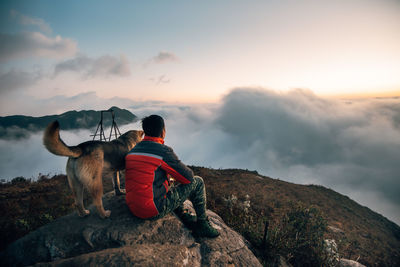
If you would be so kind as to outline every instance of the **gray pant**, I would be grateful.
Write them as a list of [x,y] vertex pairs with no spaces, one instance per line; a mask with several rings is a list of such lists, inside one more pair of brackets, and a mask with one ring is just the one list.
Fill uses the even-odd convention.
[[164,210],[159,213],[154,219],[160,218],[176,210],[182,210],[183,206],[183,202],[187,199],[191,201],[196,212],[197,220],[206,220],[206,194],[205,187],[203,179],[199,176],[194,176],[192,183],[186,184],[180,184],[176,186],[173,186],[167,194],[166,203]]

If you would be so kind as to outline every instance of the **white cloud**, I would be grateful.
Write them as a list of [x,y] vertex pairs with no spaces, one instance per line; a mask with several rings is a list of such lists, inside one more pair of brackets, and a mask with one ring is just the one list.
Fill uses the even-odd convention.
[[179,61],[179,59],[174,53],[163,51],[162,51],[157,54],[159,55],[154,56],[151,61],[157,64],[167,63],[170,62],[174,62]]
[[164,75],[162,75],[155,77],[150,78],[149,80],[153,82],[157,85],[170,83],[172,81],[166,77],[166,75],[162,74]]
[[[42,133],[37,133],[30,135],[28,139],[12,140],[0,140],[0,151],[7,151],[7,153],[0,153],[0,165],[1,171],[0,178],[8,180],[18,176],[22,176],[28,178],[37,178],[39,173],[55,175],[54,174],[65,173],[65,168],[67,160],[67,157],[60,157],[52,154],[46,150],[42,143]],[[60,134],[67,144],[76,144],[87,140],[91,137],[89,131],[80,130],[82,131],[66,132],[64,131]],[[23,162],[23,168],[21,168],[21,162]]]
[[40,71],[34,72],[29,72],[18,70],[11,69],[8,72],[0,73],[0,92],[2,93],[6,93],[10,92],[14,90],[19,90],[32,85],[39,79],[40,79],[42,75],[41,75]]
[[96,58],[91,58],[84,55],[79,55],[74,58],[67,60],[57,64],[54,71],[54,77],[64,72],[75,72],[81,74],[82,78],[107,77],[114,76],[118,76],[122,77],[131,75],[130,69],[130,65],[128,60],[125,56],[121,55],[118,57],[107,55]]
[[[43,109],[63,107],[65,111],[72,108],[103,109],[113,105],[128,108],[140,118],[153,114],[159,114],[165,118],[167,130],[166,144],[172,147],[184,163],[215,168],[241,168],[254,170],[271,177],[302,184],[318,184],[326,186],[347,195],[363,204],[400,224],[400,183],[398,176],[400,169],[398,162],[400,155],[400,105],[397,99],[377,99],[348,102],[323,99],[308,91],[297,90],[286,93],[278,93],[274,91],[248,88],[235,89],[225,96],[219,104],[209,105],[173,105],[161,102],[137,102],[120,99],[100,99],[92,93],[68,97],[62,96],[42,101]],[[48,158],[30,171],[24,168],[24,173],[38,175],[33,171],[45,173],[54,170],[52,166],[57,166],[59,158],[48,153]],[[12,161],[21,161],[19,154],[11,155],[4,162],[13,166]],[[139,124],[121,126],[122,132],[132,128],[138,129]],[[0,166],[0,177],[11,178],[5,176],[7,165]],[[78,144],[78,138],[67,140],[67,144]],[[9,151],[6,143],[2,143],[1,151]],[[62,135],[78,136],[73,132],[62,132]],[[21,143],[21,150],[26,147],[26,143]],[[62,165],[58,172],[65,172]],[[88,133],[82,139],[89,140]],[[28,152],[28,156],[36,153]],[[19,175],[14,171],[13,176]]]
[[48,58],[62,58],[74,55],[77,51],[77,43],[70,39],[59,36],[54,37],[50,37],[38,32],[24,32],[20,33],[11,34],[7,33],[0,33],[0,62],[6,62],[10,60],[21,58],[43,57]]
[[[216,168],[243,168],[257,171],[271,177],[302,184],[320,184],[331,188],[347,195],[400,224],[400,183],[398,176],[400,169],[398,162],[400,155],[400,129],[399,125],[400,105],[396,99],[377,99],[348,103],[320,98],[309,91],[297,90],[285,94],[267,90],[244,88],[231,91],[223,100],[218,107],[208,107],[170,110],[166,116],[167,134],[167,144],[171,145],[185,163]],[[383,203],[388,203],[386,209],[382,208]],[[372,191],[375,198],[368,198]],[[376,202],[379,197],[382,202]]]
[[49,24],[44,21],[44,20],[40,18],[36,18],[24,15],[19,12],[15,10],[11,10],[10,13],[11,17],[15,18],[20,24],[25,25],[32,25],[38,27],[42,32],[46,33],[50,33],[53,31],[52,30]]

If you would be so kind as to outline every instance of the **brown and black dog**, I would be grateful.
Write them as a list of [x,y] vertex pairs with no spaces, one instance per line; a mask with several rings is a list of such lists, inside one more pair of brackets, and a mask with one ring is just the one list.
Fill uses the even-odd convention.
[[83,194],[84,186],[88,190],[92,197],[99,214],[103,219],[110,216],[111,211],[104,209],[102,201],[103,191],[102,176],[107,175],[114,174],[118,171],[125,169],[125,156],[143,137],[143,131],[137,130],[132,130],[125,133],[118,138],[110,142],[98,141],[88,141],[75,146],[67,146],[61,139],[59,134],[60,128],[58,121],[54,121],[48,125],[44,132],[43,141],[44,146],[52,153],[57,155],[70,157],[67,162],[66,169],[69,184],[74,196],[79,216],[84,216],[89,214],[89,210],[85,209],[83,203]]

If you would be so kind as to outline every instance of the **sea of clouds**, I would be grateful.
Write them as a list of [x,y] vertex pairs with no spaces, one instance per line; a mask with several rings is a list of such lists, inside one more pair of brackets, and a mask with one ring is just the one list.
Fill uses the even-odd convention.
[[[400,225],[400,125],[400,102],[398,98],[358,100],[336,100],[321,98],[306,90],[295,90],[284,92],[255,88],[238,88],[229,92],[218,104],[188,105],[173,105],[161,102],[134,102],[124,101],[124,106],[140,118],[152,114],[159,114],[165,118],[167,129],[166,144],[172,147],[184,163],[194,165],[216,168],[239,168],[255,170],[264,175],[300,184],[319,184],[333,189],[382,214]],[[42,145],[40,132],[26,139],[16,140],[0,140],[0,178],[8,180],[17,176],[36,178],[38,173],[50,174],[65,173],[65,164],[67,159],[50,154]],[[80,130],[78,131],[62,131],[61,136],[67,144],[73,145],[90,139],[91,130]],[[140,130],[140,123],[120,126],[122,132],[132,128]]]

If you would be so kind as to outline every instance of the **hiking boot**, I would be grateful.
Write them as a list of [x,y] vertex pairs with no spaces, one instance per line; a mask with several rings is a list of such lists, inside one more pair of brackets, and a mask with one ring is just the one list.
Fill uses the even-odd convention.
[[182,221],[184,225],[190,229],[192,229],[194,228],[196,224],[197,218],[196,216],[191,214],[188,210],[182,210],[184,211],[180,212],[175,211],[175,213],[178,217]]
[[205,237],[214,238],[220,235],[220,234],[216,229],[212,227],[208,219],[208,218],[205,220],[198,220],[193,231],[193,235],[197,237]]

